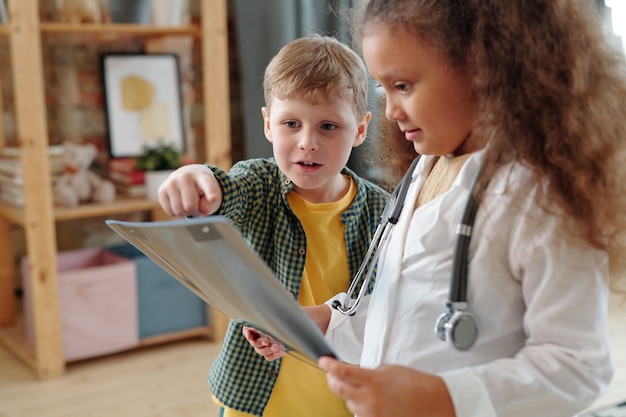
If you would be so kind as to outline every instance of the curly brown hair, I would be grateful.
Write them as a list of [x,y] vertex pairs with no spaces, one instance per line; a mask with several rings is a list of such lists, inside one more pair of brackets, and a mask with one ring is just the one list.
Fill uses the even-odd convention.
[[[440,51],[457,70],[470,74],[472,91],[479,107],[471,134],[488,140],[484,179],[501,166],[512,161],[523,164],[548,181],[547,196],[558,205],[571,220],[572,229],[586,238],[593,247],[612,250],[620,249],[618,235],[626,230],[626,69],[623,52],[615,49],[607,39],[593,2],[588,0],[370,0],[353,8],[354,37],[357,41],[364,35],[375,34],[376,27],[381,24],[413,35]],[[373,152],[378,158],[377,165],[389,167],[397,174],[415,154],[398,136],[399,130],[393,123],[381,121],[380,152]]]

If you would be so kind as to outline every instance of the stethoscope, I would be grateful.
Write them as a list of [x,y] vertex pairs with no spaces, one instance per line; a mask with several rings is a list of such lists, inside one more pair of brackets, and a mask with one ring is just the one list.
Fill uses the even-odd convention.
[[[473,195],[473,191],[479,175],[480,169],[472,181],[469,195],[461,217],[456,229],[456,240],[454,250],[452,273],[448,300],[446,304],[446,311],[437,318],[434,329],[437,336],[451,347],[458,350],[468,350],[476,340],[478,332],[477,320],[474,315],[467,311],[467,278],[469,245],[478,205]],[[357,310],[368,288],[382,248],[388,239],[392,229],[399,219],[413,174],[421,155],[419,155],[412,163],[397,187],[393,192],[381,215],[380,221],[364,258],[342,301],[335,300],[331,306],[344,315],[353,315]],[[356,299],[352,303],[352,295],[365,273],[364,279]]]

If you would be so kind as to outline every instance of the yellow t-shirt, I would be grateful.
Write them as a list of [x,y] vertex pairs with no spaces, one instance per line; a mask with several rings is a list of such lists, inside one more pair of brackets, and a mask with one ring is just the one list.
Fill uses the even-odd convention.
[[[341,221],[341,214],[352,202],[356,194],[356,186],[352,180],[348,192],[339,201],[328,203],[310,203],[292,191],[287,196],[290,206],[303,225],[307,238],[307,252],[304,271],[298,299],[299,303],[304,306],[321,304],[336,294],[346,290],[351,279],[348,269],[345,236],[345,227]],[[313,365],[287,354],[283,357],[280,371],[269,401],[263,413],[263,417],[283,417],[287,416],[308,417],[345,417],[352,416],[342,399],[330,391],[327,385],[325,373]],[[250,415],[226,408],[224,417],[242,417]]]

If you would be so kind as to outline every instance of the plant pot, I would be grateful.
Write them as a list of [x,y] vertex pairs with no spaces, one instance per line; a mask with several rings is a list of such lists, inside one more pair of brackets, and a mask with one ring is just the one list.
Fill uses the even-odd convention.
[[109,4],[112,23],[134,23],[147,25],[150,24],[151,18],[150,0],[109,0]]
[[146,171],[145,176],[146,194],[147,198],[151,200],[158,201],[158,189],[160,185],[164,182],[173,171],[174,170],[165,170],[161,171]]

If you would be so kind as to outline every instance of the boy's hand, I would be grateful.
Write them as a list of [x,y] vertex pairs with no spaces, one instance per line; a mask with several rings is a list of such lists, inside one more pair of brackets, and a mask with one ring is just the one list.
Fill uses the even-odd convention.
[[269,336],[262,333],[257,330],[250,327],[244,326],[242,329],[242,334],[254,348],[255,352],[264,357],[268,361],[273,361],[287,354],[284,345]]
[[324,335],[327,331],[331,316],[331,312],[330,307],[324,304],[313,306],[307,306],[301,307],[309,316],[318,327],[319,327]]
[[206,166],[199,164],[190,164],[182,167],[174,171],[161,185],[158,190],[159,202],[166,213],[171,216],[203,216],[215,213],[220,208],[223,197],[221,186],[215,178],[212,171]]

